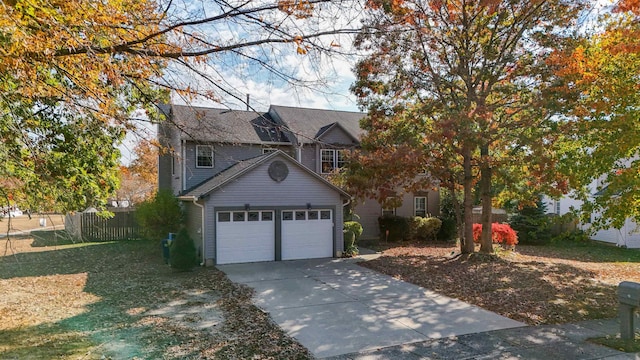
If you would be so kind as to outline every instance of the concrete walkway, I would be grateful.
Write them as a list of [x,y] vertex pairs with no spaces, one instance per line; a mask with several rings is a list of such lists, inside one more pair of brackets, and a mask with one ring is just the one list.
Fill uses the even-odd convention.
[[334,357],[347,359],[373,352],[371,359],[380,359],[374,352],[379,351],[405,352],[401,346],[483,332],[521,327],[526,325],[460,301],[443,296],[425,289],[358,266],[353,259],[316,259],[312,260],[223,265],[218,266],[232,281],[245,284],[255,289],[254,303],[267,312],[282,329],[306,347],[318,358]]
[[398,359],[415,360],[439,359],[474,360],[512,359],[545,360],[565,359],[569,360],[629,360],[640,359],[640,354],[626,353],[588,342],[588,338],[619,334],[619,324],[616,319],[602,320],[586,321],[572,324],[533,326],[529,326],[512,329],[507,329],[436,339],[325,358],[325,360],[394,360]]

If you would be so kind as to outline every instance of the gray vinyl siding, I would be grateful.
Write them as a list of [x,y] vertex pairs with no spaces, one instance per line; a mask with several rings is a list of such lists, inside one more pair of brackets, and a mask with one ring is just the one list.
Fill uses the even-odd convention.
[[380,217],[382,213],[382,207],[376,200],[372,199],[365,199],[367,200],[359,201],[354,210],[354,211],[360,218],[355,220],[360,222],[363,228],[363,232],[361,238],[365,239],[378,238],[379,234],[378,217]]
[[[263,164],[244,175],[218,189],[206,198],[206,246],[206,258],[211,259],[215,258],[215,208],[228,208],[244,209],[246,203],[253,209],[276,209],[289,208],[306,209],[307,202],[315,209],[332,209],[334,214],[334,246],[336,251],[343,251],[343,200],[338,192],[305,171],[289,163],[289,173],[286,179],[279,183],[272,181],[267,172],[271,161]],[[274,160],[281,159],[277,156]]]
[[[291,151],[291,146],[275,146],[251,144],[238,145],[230,144],[197,144],[189,141],[186,145],[186,172],[186,177],[185,186],[182,190],[190,189],[240,161],[253,158],[262,154],[262,148],[274,148],[282,150],[289,154]],[[214,154],[214,168],[199,168],[195,166],[196,162],[196,145],[212,145]]]
[[340,127],[337,126],[330,129],[319,138],[320,142],[328,144],[344,145],[348,145],[350,146],[355,145],[353,138],[349,135]]
[[402,206],[396,209],[396,214],[400,216],[407,217],[414,217],[414,197],[427,197],[427,214],[431,216],[439,216],[440,213],[439,208],[439,192],[435,191],[430,191],[424,195],[424,193],[414,194],[410,193],[403,196],[403,202]]
[[[378,238],[380,235],[379,230],[378,219],[382,214],[382,206],[375,200],[371,199],[367,199],[359,202],[353,211],[360,217],[359,221],[363,227],[363,231],[362,238]],[[402,205],[396,209],[396,215],[404,217],[414,217],[414,196],[427,196],[427,211],[430,216],[440,216],[439,205],[440,198],[439,191],[429,191],[426,195],[409,193],[404,194],[402,200]]]
[[[180,161],[181,143],[179,133],[171,124],[161,123],[158,126],[158,136],[161,147],[162,146],[166,149],[174,152],[172,155],[168,154],[159,157],[158,171],[158,189],[171,189],[176,196],[180,192],[182,183],[180,169]],[[172,176],[171,167],[171,157],[174,156],[175,174]]]
[[204,217],[205,229],[205,236],[206,240],[205,247],[205,259],[215,259],[215,211],[214,204],[212,200],[213,196],[210,197],[205,200],[205,213]]
[[312,171],[318,173],[319,171],[317,164],[317,159],[318,155],[317,154],[318,150],[316,144],[305,144],[301,149],[301,163],[306,167]]
[[160,155],[158,161],[158,189],[171,190],[173,189],[172,185],[171,164],[171,155]]
[[198,206],[190,202],[182,202],[184,210],[185,216],[185,224],[191,238],[195,246],[198,250],[198,254],[201,254],[202,248],[202,209]]

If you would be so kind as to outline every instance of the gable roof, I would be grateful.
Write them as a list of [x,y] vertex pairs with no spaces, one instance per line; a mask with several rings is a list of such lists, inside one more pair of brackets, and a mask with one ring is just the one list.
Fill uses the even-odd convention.
[[355,137],[348,131],[339,123],[337,122],[332,123],[332,124],[322,127],[316,135],[315,138],[319,140],[327,134],[331,132],[332,129],[338,129],[344,133],[349,137],[351,138],[354,144],[358,144],[359,143],[359,139]]
[[178,105],[171,105],[170,120],[180,133],[180,139],[204,142],[245,143],[257,144],[270,143],[286,143],[290,142],[282,130],[282,126],[275,123],[270,114],[257,112]]
[[297,139],[299,143],[312,143],[336,123],[348,134],[355,140],[360,139],[364,132],[360,127],[360,121],[365,115],[365,113],[330,110],[315,109],[291,107],[275,105],[271,105],[269,112],[277,118],[276,121],[281,121],[294,135]]
[[216,175],[184,193],[178,198],[187,199],[200,198],[213,192],[231,181],[240,177],[244,174],[249,172],[256,168],[260,165],[276,157],[284,158],[288,163],[304,171],[347,198],[352,197],[340,188],[334,185],[324,178],[299,163],[282,151],[278,150],[277,151],[239,162],[224,170]]

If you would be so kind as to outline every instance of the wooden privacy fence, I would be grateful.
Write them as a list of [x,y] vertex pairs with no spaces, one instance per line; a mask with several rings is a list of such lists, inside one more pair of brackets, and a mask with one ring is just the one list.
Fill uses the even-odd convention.
[[[492,223],[507,223],[509,218],[508,214],[504,214],[500,213],[496,214],[497,213],[493,213],[492,216]],[[482,214],[475,213],[473,214],[472,215],[472,222],[475,223],[481,223],[481,218]]]
[[84,213],[78,214],[80,219],[80,232],[81,238],[85,241],[109,241],[134,239],[138,238],[140,234],[139,227],[135,219],[135,211],[127,211],[125,212],[114,212],[115,217],[109,218],[100,217],[95,213]]

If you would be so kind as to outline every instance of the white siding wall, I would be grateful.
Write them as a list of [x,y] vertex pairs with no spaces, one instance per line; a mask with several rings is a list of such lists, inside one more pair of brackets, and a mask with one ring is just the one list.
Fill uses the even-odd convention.
[[[634,221],[627,219],[623,227],[620,229],[611,228],[598,231],[591,235],[592,239],[630,248],[640,248],[640,229]],[[582,205],[582,201],[574,199],[571,193],[557,200],[552,199],[546,196],[542,198],[546,206],[546,213],[551,214],[556,214],[556,206],[559,201],[560,212],[559,215],[563,215],[572,212],[572,210],[579,210]],[[589,191],[593,194],[600,190],[606,177],[602,176],[594,181],[589,185]],[[589,232],[590,228],[590,223],[579,223],[578,227],[583,230]],[[594,219],[599,217],[600,213],[595,213],[590,216]]]

